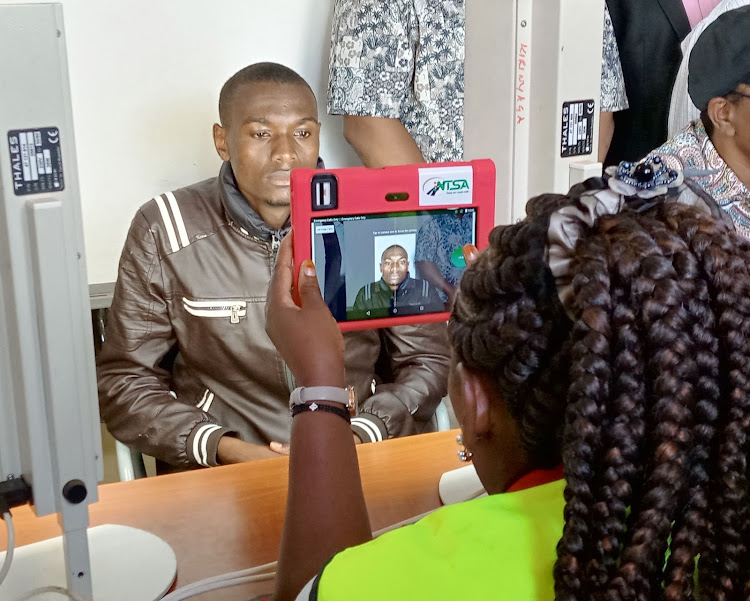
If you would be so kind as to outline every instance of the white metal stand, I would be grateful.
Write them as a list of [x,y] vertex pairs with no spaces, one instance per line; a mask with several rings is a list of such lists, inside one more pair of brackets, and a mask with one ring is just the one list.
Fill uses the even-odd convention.
[[159,598],[173,580],[175,571],[174,554],[164,542],[145,532],[118,527],[88,531],[88,505],[97,501],[97,484],[101,477],[101,441],[94,366],[93,340],[86,269],[62,8],[60,4],[0,5],[0,81],[5,82],[0,98],[0,478],[21,477],[31,486],[34,512],[39,516],[57,512],[64,536],[19,550],[0,596],[5,601],[12,591],[27,591],[48,584],[60,585],[84,601],[136,601]]
[[464,119],[464,159],[492,158],[497,168],[495,224],[507,224],[523,219],[528,198],[543,193],[565,193],[573,183],[601,173],[601,164],[597,162],[602,56],[603,0],[513,0],[505,2],[466,0]]

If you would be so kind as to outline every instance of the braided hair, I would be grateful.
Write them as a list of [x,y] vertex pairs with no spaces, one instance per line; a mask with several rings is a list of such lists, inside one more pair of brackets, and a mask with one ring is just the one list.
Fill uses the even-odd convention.
[[748,462],[750,447],[750,244],[724,224],[689,206],[660,201],[640,212],[627,207],[617,214],[600,216],[575,244],[571,266],[573,307],[565,313],[545,256],[550,216],[555,211],[578,200],[575,189],[568,195],[544,195],[529,201],[526,221],[493,230],[489,246],[464,274],[448,328],[457,359],[472,370],[488,374],[518,425],[525,453],[534,468],[550,468],[562,462],[566,479],[564,525],[554,572],[557,601],[689,600],[695,598],[696,573],[701,600],[729,601],[750,599],[750,504]]

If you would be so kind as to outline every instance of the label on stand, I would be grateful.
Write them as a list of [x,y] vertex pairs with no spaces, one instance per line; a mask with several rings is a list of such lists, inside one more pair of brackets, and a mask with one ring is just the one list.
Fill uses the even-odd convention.
[[36,129],[12,130],[8,133],[8,141],[11,165],[11,176],[15,194],[19,196],[62,191],[64,187],[64,177],[62,155],[60,144],[60,134],[58,128],[52,127],[45,127]]
[[596,106],[594,100],[585,100],[581,101],[564,102],[562,112],[561,145],[561,157],[567,157],[584,155],[592,153],[593,143],[594,114]]

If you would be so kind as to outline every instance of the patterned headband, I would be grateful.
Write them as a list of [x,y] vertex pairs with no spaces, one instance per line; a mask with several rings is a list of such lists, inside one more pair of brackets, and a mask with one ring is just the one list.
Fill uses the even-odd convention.
[[559,298],[568,316],[572,319],[576,319],[570,268],[576,244],[583,234],[603,215],[615,215],[628,205],[637,211],[647,210],[667,197],[673,202],[694,206],[713,216],[726,219],[726,215],[711,198],[685,179],[686,174],[667,168],[659,157],[652,157],[641,163],[622,162],[618,167],[608,167],[602,188],[585,191],[575,202],[556,211],[551,215],[547,238],[546,260],[555,279]]

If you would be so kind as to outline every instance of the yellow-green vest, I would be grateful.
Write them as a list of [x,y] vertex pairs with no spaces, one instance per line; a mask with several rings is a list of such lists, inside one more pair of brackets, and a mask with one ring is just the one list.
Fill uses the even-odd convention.
[[515,492],[494,495],[442,508],[417,523],[388,533],[368,543],[339,553],[323,570],[317,592],[319,601],[472,600],[494,599],[512,601],[552,601],[554,597],[553,567],[556,557],[556,547],[563,530],[564,480],[557,481]]

